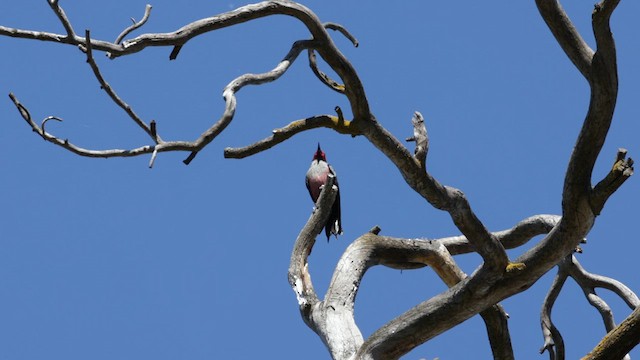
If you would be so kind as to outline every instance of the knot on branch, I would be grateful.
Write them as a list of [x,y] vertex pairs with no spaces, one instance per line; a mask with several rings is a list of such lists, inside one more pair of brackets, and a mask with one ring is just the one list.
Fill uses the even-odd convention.
[[429,140],[424,119],[424,118],[420,112],[416,111],[413,116],[411,120],[414,128],[413,132],[413,136],[406,139],[407,142],[416,142],[416,146],[414,152],[414,157],[420,164],[424,169],[426,166],[426,157],[429,147]]
[[333,116],[329,116],[330,123],[329,127],[333,129],[342,134],[349,134],[353,137],[361,134],[361,132],[357,125],[356,121],[345,120],[343,113],[339,105],[334,108],[337,115],[337,117]]
[[627,153],[626,149],[620,147],[617,152],[615,161],[610,171],[593,189],[591,193],[590,203],[592,210],[595,215],[599,215],[607,200],[629,177],[633,175],[634,170],[633,166],[634,162],[632,158],[626,157]]
[[632,158],[626,158],[627,150],[623,148],[619,148],[617,153],[615,162],[612,168],[612,172],[616,173],[616,174],[625,176],[629,177],[629,176],[633,175],[633,166],[634,162]]

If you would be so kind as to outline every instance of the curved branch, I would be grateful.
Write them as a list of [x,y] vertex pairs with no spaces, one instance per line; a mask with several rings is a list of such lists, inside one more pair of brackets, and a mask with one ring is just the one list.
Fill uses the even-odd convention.
[[593,55],[593,51],[587,44],[574,26],[562,7],[558,0],[536,0],[536,4],[541,15],[557,41],[569,58],[584,77],[588,79],[590,66]]
[[124,37],[128,35],[128,34],[144,25],[148,20],[150,16],[152,8],[151,4],[147,4],[145,8],[145,11],[143,17],[140,21],[136,22],[132,17],[133,24],[122,31],[118,36],[114,42],[116,44],[120,44]]
[[281,62],[272,70],[264,73],[256,74],[245,74],[235,79],[227,85],[223,91],[223,97],[226,104],[224,113],[218,121],[203,133],[193,142],[195,149],[183,162],[188,165],[202,148],[207,145],[229,125],[233,118],[236,108],[236,94],[239,90],[248,85],[258,85],[276,80],[286,72],[302,50],[315,44],[315,41],[305,40],[295,42],[289,52]]
[[[558,265],[558,273],[544,302],[541,314],[541,325],[545,342],[539,353],[548,350],[551,360],[564,359],[564,343],[560,333],[551,321],[551,311],[555,301],[568,276],[573,278],[583,291],[589,303],[597,309],[603,320],[607,332],[611,332],[615,328],[615,323],[611,309],[605,301],[595,293],[595,287],[602,287],[610,289],[618,294],[633,309],[638,309],[640,304],[638,297],[628,288],[616,280],[588,273],[580,264],[572,253],[564,258]],[[637,339],[633,346],[626,348],[626,352],[621,352],[614,356],[610,355],[611,348],[607,350],[608,357],[598,357],[598,359],[629,358],[627,354],[637,343]],[[599,347],[595,347],[594,352],[600,352]],[[590,355],[584,358],[591,359]],[[609,337],[608,334],[603,341]]]
[[[317,59],[315,53],[313,49],[308,49],[308,55],[309,65],[313,72],[320,81],[326,85],[331,89],[341,94],[345,92],[345,86],[332,79],[325,73],[320,70],[317,63]],[[350,40],[355,47],[358,47],[358,42],[356,38],[345,28],[341,25],[334,23],[329,22],[322,24],[324,28],[338,31]]]
[[315,305],[318,301],[318,297],[314,289],[308,269],[308,257],[311,253],[317,236],[322,230],[330,214],[330,210],[337,194],[338,189],[334,185],[335,177],[329,176],[325,185],[321,191],[312,213],[309,219],[297,237],[292,253],[288,274],[289,282],[297,296],[301,311],[304,315],[308,315],[311,307]]
[[[596,210],[592,206],[590,199],[592,195],[591,178],[595,162],[600,152],[611,123],[617,96],[617,74],[615,48],[611,34],[608,28],[608,18],[605,13],[601,12],[594,14],[593,27],[599,39],[598,48],[589,64],[588,78],[591,89],[591,97],[588,111],[570,159],[565,178],[562,199],[562,219],[549,235],[519,259],[535,271],[525,276],[541,276],[545,268],[570,253],[588,233],[595,221]],[[554,23],[550,27],[565,26],[562,15],[552,16],[542,11],[545,21]],[[559,38],[560,44],[571,39]],[[549,4],[553,3],[559,5],[554,1],[548,1]],[[563,12],[558,7],[556,12]]]
[[630,309],[634,309],[640,305],[640,298],[630,289],[619,281],[614,279],[599,275],[590,273],[584,269],[575,256],[572,256],[570,263],[563,265],[567,267],[570,274],[578,283],[583,288],[594,288],[598,287],[608,289],[616,294],[628,305]]
[[[315,15],[307,8],[294,2],[284,0],[280,1],[274,0],[244,6],[232,11],[192,22],[172,32],[164,33],[148,33],[125,41],[121,44],[91,39],[92,47],[97,50],[106,52],[113,58],[129,55],[143,50],[148,47],[157,46],[175,46],[182,45],[198,35],[239,24],[256,19],[273,15],[287,15],[297,18],[308,28],[314,38],[323,43],[331,43],[324,26]],[[19,29],[0,26],[0,35],[28,39],[32,39],[66,44],[87,46],[85,38],[75,36],[70,23],[63,10],[58,4],[58,0],[48,0],[49,4],[60,19],[68,34],[64,35],[47,32]]]
[[[605,7],[610,11],[594,11],[593,18],[593,28],[596,39],[597,49],[592,60],[588,78],[591,91],[591,96],[589,108],[568,166],[563,195],[563,207],[565,211],[574,209],[574,204],[583,202],[591,196],[591,180],[593,168],[604,142],[612,120],[617,98],[618,86],[617,64],[614,40],[609,27],[609,19],[615,5]],[[593,209],[590,204],[592,212],[596,213],[598,209]]]
[[301,315],[306,324],[317,334],[326,345],[334,359],[345,359],[355,352],[362,340],[362,336],[353,318],[353,312],[346,311],[343,306],[333,306],[325,301],[320,301],[314,289],[308,266],[308,257],[311,252],[317,236],[322,230],[330,214],[332,204],[336,197],[338,189],[334,185],[335,177],[329,176],[325,185],[322,190],[312,214],[307,223],[301,231],[296,240],[292,254],[288,274],[288,280],[296,295]]
[[[502,243],[506,249],[512,249],[521,246],[536,236],[549,233],[559,222],[562,217],[555,215],[536,215],[522,220],[510,229],[499,231],[492,234]],[[465,236],[456,236],[439,239],[447,248],[452,255],[468,253],[475,251],[472,246]]]
[[565,351],[564,342],[561,334],[551,320],[551,312],[557,298],[562,288],[566,281],[568,274],[564,268],[560,267],[549,291],[544,300],[540,316],[540,321],[544,339],[544,343],[539,351],[541,355],[545,350],[549,352],[550,360],[565,360]]
[[[430,266],[449,287],[455,286],[467,276],[456,264],[444,245],[439,241],[431,240],[402,239],[380,236],[370,233],[362,236],[354,241],[346,250],[335,269],[325,300],[325,307],[333,309],[341,309],[352,315],[356,296],[365,273],[371,267],[377,265],[384,265],[396,269],[413,269],[423,266]],[[486,325],[493,353],[495,359],[514,359],[507,323],[507,316],[500,305],[495,305],[480,313]],[[393,347],[386,347],[384,351],[380,351],[370,355],[374,358],[381,358],[388,359],[395,358],[397,354],[407,352],[417,345],[417,343],[406,343],[403,348]],[[364,344],[385,342],[389,333],[384,331],[376,331]],[[407,329],[408,333],[417,329]],[[360,349],[359,356],[364,356]]]
[[339,24],[331,22],[327,22],[323,24],[323,28],[329,29],[340,32],[343,35],[355,46],[353,47],[357,47],[359,46],[359,42],[358,41],[346,28]]
[[[583,203],[589,194],[592,170],[610,126],[617,97],[618,82],[615,45],[609,24],[610,16],[620,0],[603,1],[597,5],[593,13],[592,20],[593,29],[596,39],[597,49],[595,53],[586,44],[569,19],[558,1],[535,0],[540,12],[553,34],[569,58],[588,81],[591,88],[591,99],[588,112],[570,160],[565,181],[563,196],[563,212],[576,213],[582,212],[575,207]],[[596,207],[592,211],[599,213],[600,208]]]
[[239,148],[225,148],[224,153],[225,158],[241,159],[253,155],[270,148],[304,131],[319,127],[330,128],[342,134],[349,134],[353,136],[359,135],[359,131],[356,123],[341,118],[333,115],[318,115],[303,119],[294,121],[282,128],[273,130],[271,136],[247,146]]
[[606,331],[607,333],[615,327],[615,322],[612,311],[610,307],[601,297],[596,294],[594,289],[583,289],[588,302],[599,312],[602,318]]
[[163,141],[155,131],[136,115],[132,108],[119,97],[102,76],[92,56],[92,46],[94,42],[90,40],[88,30],[86,43],[90,45],[84,50],[87,54],[87,59],[102,87],[116,104],[124,110],[157,144],[144,146],[132,149],[93,150],[82,148],[70,143],[67,139],[63,140],[43,131],[36,123],[32,121],[29,113],[13,94],[9,95],[23,117],[35,132],[39,133],[44,139],[79,155],[89,157],[129,157],[171,151],[191,151],[191,155],[183,162],[188,165],[198,152],[207,145],[220,133],[225,129],[232,120],[236,107],[236,94],[243,86],[260,84],[276,80],[286,72],[302,50],[314,44],[314,42],[309,40],[299,41],[293,44],[291,49],[285,57],[273,70],[259,74],[245,74],[235,79],[224,88],[223,95],[226,104],[225,110],[221,118],[195,140],[190,142],[186,141]]
[[[640,301],[636,295],[629,289],[618,281],[601,276],[592,274],[586,271],[574,256],[570,256],[566,261],[561,264],[582,289],[589,303],[597,309],[603,320],[607,334],[616,328],[612,310],[604,300],[595,293],[595,287],[599,287],[603,285],[607,288],[612,288],[632,309],[636,308],[640,305]],[[618,356],[612,358],[630,359],[627,353],[622,353]],[[634,348],[630,347],[627,352]]]
[[[352,112],[355,118],[367,118],[369,114],[369,106],[361,83],[352,66],[336,47],[327,32],[325,26],[319,20],[316,15],[307,8],[294,2],[281,0],[283,1],[266,1],[256,4],[248,5],[226,13],[192,22],[173,32],[153,34],[144,34],[119,44],[95,40],[89,40],[93,49],[107,52],[111,58],[132,54],[151,46],[173,46],[175,51],[191,39],[201,34],[260,18],[273,15],[286,15],[294,17],[303,23],[310,32],[315,43],[315,49],[341,78],[345,85],[345,92],[352,106]],[[0,26],[0,35],[76,45],[87,48],[87,39],[75,36],[65,36],[58,34],[10,28]],[[204,133],[196,142],[196,150],[184,162],[188,164],[195,156],[197,152],[215,137],[217,131],[225,126],[214,126]],[[326,27],[338,30],[347,37],[351,38],[349,33],[340,26],[331,23]],[[223,116],[218,123],[222,125],[228,123],[229,117]],[[231,104],[227,101],[227,111]],[[52,1],[57,5],[57,1]],[[261,83],[257,81],[251,83]]]
[[[182,151],[189,151],[195,148],[192,143],[185,142],[165,142],[156,146],[149,145],[143,146],[136,148],[126,149],[93,150],[80,147],[72,143],[67,139],[61,139],[47,132],[33,120],[28,110],[16,97],[12,92],[9,96],[23,118],[27,122],[34,132],[38,133],[43,139],[54,144],[62,147],[78,155],[86,157],[106,158],[115,157],[130,157],[157,152]],[[58,117],[51,116],[47,118],[53,119]]]
[[54,120],[59,122],[63,122],[63,119],[60,118],[55,116],[49,116],[42,120],[40,127],[41,127],[42,133],[46,133],[45,128],[46,123],[50,120]]
[[326,85],[331,89],[339,93],[343,94],[345,91],[345,86],[330,78],[327,74],[323,72],[318,68],[317,59],[315,53],[313,49],[308,49],[308,55],[309,65],[312,71],[321,82]]
[[431,266],[443,281],[449,286],[454,286],[465,276],[441,242],[429,240],[401,239],[376,235],[369,233],[358,238],[346,249],[335,270],[329,286],[325,301],[330,305],[341,305],[348,309],[353,309],[360,282],[369,268],[376,265],[383,265],[396,269],[415,269],[418,264]]
[[[133,151],[152,153],[167,149],[191,151],[191,155],[183,162],[188,163],[231,122],[236,108],[235,94],[242,86],[272,81],[282,74],[303,48],[314,48],[344,84],[344,92],[350,103],[353,116],[352,125],[393,162],[409,185],[436,208],[447,211],[455,224],[471,245],[483,258],[484,263],[475,273],[453,285],[451,289],[418,305],[390,322],[376,332],[365,342],[356,355],[392,358],[400,356],[414,347],[492,306],[506,297],[524,290],[574,249],[590,230],[597,212],[591,198],[598,195],[590,189],[593,166],[600,151],[610,125],[617,95],[617,81],[615,48],[609,27],[609,19],[618,1],[602,1],[593,13],[593,25],[598,50],[592,55],[556,0],[541,12],[560,44],[579,70],[590,81],[591,99],[588,112],[569,163],[563,191],[562,217],[543,240],[516,260],[527,267],[518,266],[519,271],[509,271],[509,259],[499,238],[488,231],[472,210],[468,201],[460,190],[440,184],[400,141],[379,124],[371,112],[363,86],[353,67],[334,45],[325,28],[313,13],[303,6],[290,1],[268,1],[243,7],[231,12],[193,22],[171,33],[142,35],[119,44],[71,36],[72,30],[67,29],[68,36],[0,27],[0,35],[4,35],[78,45],[110,52],[112,58],[131,54],[150,46],[174,46],[174,52],[196,35],[270,15],[281,14],[295,17],[309,28],[313,41],[295,43],[287,58],[269,73],[242,75],[224,89],[225,110],[221,118],[195,141],[166,143],[130,150],[111,150],[95,154],[88,150],[80,149],[47,133],[32,121],[28,111],[11,95],[17,108],[33,129],[47,140],[87,156],[133,156]],[[333,314],[345,321],[345,327],[358,342],[359,331],[344,314],[333,307],[322,307],[316,302],[305,321],[315,324]],[[291,284],[300,284],[305,290],[306,279]],[[320,335],[325,343],[330,344],[328,337]],[[50,4],[58,5],[56,0],[51,0]],[[519,241],[529,238],[520,235]]]

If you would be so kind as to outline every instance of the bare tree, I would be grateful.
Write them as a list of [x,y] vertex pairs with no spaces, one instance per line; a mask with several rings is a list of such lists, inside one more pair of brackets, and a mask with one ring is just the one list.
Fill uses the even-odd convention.
[[[322,22],[310,9],[291,1],[267,1],[242,7],[226,13],[192,22],[173,32],[153,33],[127,38],[131,32],[143,26],[151,14],[151,6],[147,6],[143,18],[126,29],[112,42],[93,39],[90,32],[78,34],[57,0],[47,0],[65,30],[64,34],[0,27],[0,35],[79,46],[103,90],[149,138],[149,143],[135,148],[98,150],[83,148],[44,130],[48,120],[62,121],[59,117],[49,116],[38,123],[14,93],[9,95],[24,120],[43,139],[82,156],[107,158],[150,155],[150,168],[160,152],[187,151],[184,163],[188,164],[231,123],[236,110],[236,93],[244,87],[278,80],[305,50],[310,68],[322,83],[348,100],[353,119],[346,119],[338,106],[335,114],[321,114],[289,123],[262,140],[242,148],[226,148],[224,154],[228,158],[243,158],[271,148],[304,131],[321,127],[332,129],[341,134],[364,137],[394,164],[410,187],[434,207],[448,213],[461,235],[447,238],[428,240],[381,236],[378,227],[352,241],[337,265],[327,293],[322,299],[315,291],[308,268],[308,257],[326,220],[337,190],[330,178],[316,204],[316,208],[297,238],[291,257],[289,280],[297,298],[302,319],[322,340],[334,359],[395,359],[477,314],[483,317],[495,359],[514,359],[506,314],[499,302],[529,288],[546,272],[557,265],[558,273],[542,307],[541,322],[544,341],[541,352],[547,351],[551,359],[565,359],[564,343],[550,316],[555,301],[567,278],[572,277],[583,290],[587,300],[602,316],[607,334],[585,359],[617,359],[625,356],[640,340],[638,328],[638,297],[625,285],[616,280],[587,272],[573,255],[589,232],[608,199],[633,173],[633,162],[624,149],[619,149],[609,174],[592,186],[592,172],[612,121],[618,90],[616,50],[609,22],[619,0],[603,0],[595,6],[591,17],[597,48],[590,48],[573,25],[557,0],[536,0],[539,11],[560,46],[589,84],[591,93],[588,111],[571,156],[565,176],[561,215],[537,215],[522,220],[509,229],[491,233],[476,215],[462,191],[442,184],[429,173],[427,166],[429,143],[425,120],[418,111],[412,118],[413,135],[406,140],[416,143],[413,152],[382,126],[371,112],[366,92],[355,69],[335,44],[328,30],[336,31],[358,47],[358,41],[342,25]],[[110,59],[131,55],[153,46],[172,47],[170,59],[174,60],[191,39],[209,32],[276,14],[292,16],[308,29],[311,38],[294,42],[282,61],[270,71],[258,74],[246,74],[232,80],[224,89],[225,110],[217,121],[194,140],[164,140],[155,122],[143,120],[107,82],[94,58],[94,52],[105,52]],[[380,264],[395,269],[431,268],[449,288],[398,316],[364,339],[354,318],[354,305],[361,280],[369,268]],[[634,312],[619,325],[615,325],[610,307],[594,291],[603,287],[619,295]],[[455,255],[476,251],[484,262],[470,276],[464,273],[454,259]],[[519,247],[539,235],[545,236],[516,259],[509,259],[506,250]],[[320,69],[317,54],[338,76],[340,81],[333,79]]]

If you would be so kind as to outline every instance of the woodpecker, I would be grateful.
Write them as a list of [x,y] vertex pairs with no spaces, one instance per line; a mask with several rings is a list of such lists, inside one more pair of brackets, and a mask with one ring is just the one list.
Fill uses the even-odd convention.
[[337,236],[343,233],[341,224],[340,205],[340,195],[338,181],[334,169],[327,163],[325,154],[322,150],[319,143],[317,149],[317,150],[314,154],[312,162],[310,167],[306,174],[306,185],[314,205],[320,194],[322,186],[326,183],[328,174],[331,174],[335,177],[334,182],[338,189],[329,217],[325,226],[325,232],[328,242],[331,234]]

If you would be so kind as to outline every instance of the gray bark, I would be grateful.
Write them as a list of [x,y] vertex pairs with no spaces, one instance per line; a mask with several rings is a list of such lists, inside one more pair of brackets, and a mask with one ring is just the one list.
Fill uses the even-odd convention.
[[[506,315],[499,302],[528,288],[554,266],[559,266],[559,273],[544,303],[541,320],[545,341],[543,347],[553,360],[565,358],[562,337],[551,321],[551,309],[566,279],[573,278],[580,284],[588,300],[602,315],[608,334],[587,359],[602,359],[625,355],[638,341],[638,299],[632,291],[614,280],[587,273],[571,255],[588,233],[608,199],[633,173],[633,162],[623,149],[619,150],[610,173],[593,187],[592,172],[610,127],[617,98],[618,83],[616,49],[608,21],[620,0],[604,0],[596,5],[591,18],[597,48],[591,50],[556,0],[535,0],[541,15],[564,52],[589,84],[591,92],[588,110],[569,161],[562,194],[562,213],[558,215],[538,215],[525,219],[504,231],[490,232],[476,214],[462,191],[442,184],[427,171],[429,143],[425,119],[418,111],[412,119],[414,148],[413,153],[381,124],[371,112],[365,90],[355,69],[334,43],[327,30],[336,30],[357,46],[359,42],[340,24],[321,22],[310,9],[291,1],[266,1],[193,22],[173,32],[148,34],[126,39],[131,30],[144,26],[152,8],[147,7],[144,18],[122,32],[114,42],[92,39],[88,31],[82,36],[77,34],[57,0],[48,0],[49,4],[63,26],[66,34],[58,34],[0,27],[0,35],[78,46],[83,52],[97,80],[108,95],[150,139],[148,144],[130,149],[96,150],[81,148],[44,130],[46,121],[59,118],[50,116],[38,124],[14,94],[9,95],[23,119],[43,139],[82,156],[95,157],[124,157],[150,154],[150,167],[159,152],[184,151],[190,153],[184,162],[188,164],[231,123],[237,106],[235,95],[242,87],[279,80],[303,50],[307,50],[310,67],[319,80],[330,89],[344,95],[349,102],[353,119],[345,119],[340,108],[336,108],[337,116],[325,114],[294,121],[262,140],[246,147],[225,150],[225,157],[241,158],[266,150],[301,132],[320,127],[330,128],[341,134],[365,137],[397,167],[408,186],[435,208],[447,212],[462,235],[440,239],[405,239],[379,235],[379,229],[363,234],[347,248],[335,270],[327,293],[323,298],[315,292],[309,271],[308,257],[327,218],[337,190],[332,178],[328,180],[307,223],[298,236],[291,257],[289,280],[297,298],[302,319],[321,339],[334,359],[395,359],[477,314],[482,315],[495,359],[514,359]],[[107,82],[93,58],[93,51],[106,52],[111,59],[134,54],[149,47],[166,46],[174,48],[169,58],[175,59],[192,38],[208,32],[277,14],[294,17],[307,27],[311,38],[294,42],[283,60],[266,73],[240,75],[223,89],[225,108],[219,119],[194,140],[163,140],[155,123],[146,124]],[[401,269],[430,267],[450,289],[412,307],[364,339],[355,321],[353,311],[360,283],[367,270],[377,265]],[[615,326],[607,306],[594,292],[596,286],[614,291],[636,310],[621,325]],[[484,262],[469,276],[456,265],[454,255],[476,251]],[[509,259],[505,249],[521,246],[538,234],[545,237],[516,259]],[[340,79],[335,81],[318,68],[317,53]]]

